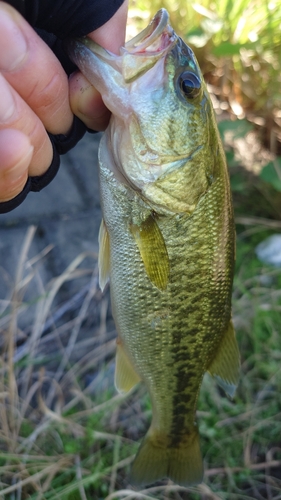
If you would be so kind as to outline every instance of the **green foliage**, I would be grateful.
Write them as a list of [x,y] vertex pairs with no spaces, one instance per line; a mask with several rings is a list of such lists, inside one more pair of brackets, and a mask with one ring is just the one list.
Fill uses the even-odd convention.
[[[281,371],[280,367],[281,351],[281,319],[280,315],[281,303],[281,296],[278,292],[281,286],[281,270],[271,270],[269,266],[262,265],[256,257],[254,251],[255,245],[268,236],[268,230],[244,237],[240,227],[238,235],[237,250],[237,262],[234,289],[233,312],[242,359],[241,379],[234,401],[228,400],[217,387],[214,391],[214,383],[209,376],[205,379],[199,399],[199,423],[202,445],[209,473],[207,482],[213,494],[218,494],[219,498],[256,499],[258,490],[262,495],[262,484],[266,479],[266,471],[261,469],[259,473],[254,471],[255,464],[265,462],[268,449],[276,447],[276,459],[280,460],[281,410]],[[245,455],[247,448],[251,458],[248,467],[245,461]],[[280,487],[276,485],[271,491],[280,495]],[[225,466],[229,474],[224,474],[215,471],[223,471]],[[275,469],[269,473],[274,475]]]
[[222,57],[231,57],[236,55],[239,56],[240,54],[241,49],[250,50],[255,50],[256,46],[256,44],[252,43],[243,44],[239,43],[235,43],[225,42],[213,48],[212,53],[215,56],[219,58]]
[[218,128],[220,132],[222,139],[223,141],[228,133],[229,135],[230,133],[232,140],[234,140],[243,137],[248,133],[254,129],[253,125],[246,120],[247,119],[243,119],[241,120],[224,120],[219,122],[218,124]]
[[260,174],[260,178],[274,187],[277,191],[281,192],[281,157],[277,157],[274,161],[269,162],[266,166],[264,166]]
[[159,8],[165,7],[170,14],[172,24],[177,33],[185,39],[194,49],[204,73],[214,74],[217,86],[219,77],[220,84],[224,89],[227,87],[232,99],[239,93],[239,102],[261,112],[266,107],[267,116],[273,109],[280,109],[281,47],[280,27],[281,23],[281,9],[280,0],[236,0],[199,0],[195,2],[186,2],[186,0],[156,0],[152,3],[148,0],[131,0],[132,15],[139,29],[144,28],[149,17],[151,18]]

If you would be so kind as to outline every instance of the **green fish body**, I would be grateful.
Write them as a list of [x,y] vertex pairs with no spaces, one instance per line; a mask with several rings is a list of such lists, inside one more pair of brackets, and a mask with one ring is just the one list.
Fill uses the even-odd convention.
[[100,181],[103,220],[100,231],[100,281],[102,289],[110,278],[112,308],[118,334],[117,345],[115,383],[119,392],[127,392],[140,380],[144,382],[151,397],[153,413],[151,425],[133,463],[131,478],[136,485],[148,484],[167,476],[180,485],[198,484],[203,478],[203,469],[196,419],[197,401],[204,372],[209,371],[230,397],[234,395],[239,373],[239,354],[231,319],[231,295],[234,261],[235,237],[232,205],[226,163],[209,95],[194,54],[174,32],[170,26],[167,12],[163,8],[144,31],[124,46],[119,56],[114,56],[87,39],[73,42],[69,49],[71,57],[85,75],[101,93],[106,104],[113,113],[110,124],[101,141],[99,153]]

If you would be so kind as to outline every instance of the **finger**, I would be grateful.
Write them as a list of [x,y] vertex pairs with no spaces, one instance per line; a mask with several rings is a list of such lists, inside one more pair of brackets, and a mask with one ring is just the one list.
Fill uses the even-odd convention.
[[[29,175],[33,176],[38,175],[42,175],[48,168],[51,163],[53,156],[53,150],[50,140],[42,123],[34,112],[28,106],[22,98],[21,98],[0,73],[0,131],[3,132],[6,128],[15,129],[24,133],[29,139],[30,143],[33,147],[34,151],[29,168]],[[13,142],[14,149],[17,151],[17,143]],[[0,158],[2,164],[2,152],[0,148]]]
[[47,130],[53,134],[68,133],[71,127],[73,119],[68,97],[68,79],[60,63],[53,53],[17,11],[5,3],[0,1],[0,70],[10,84],[28,104],[41,120]]
[[28,174],[28,169],[33,153],[33,148],[28,137],[20,131],[11,129],[6,129],[1,131],[0,132],[0,152],[1,156],[0,169],[0,202],[4,202],[13,198],[22,191],[27,180]]
[[99,131],[105,130],[108,124],[111,114],[103,102],[100,94],[79,71],[72,74],[69,80],[70,102],[73,113],[81,119],[86,125],[88,127],[94,130]]
[[[108,124],[110,116],[110,112],[105,106],[99,93],[80,72],[77,72],[70,77],[70,102],[73,113],[79,117],[88,127],[98,131],[104,130]],[[95,42],[112,52],[118,54],[120,47],[124,45],[128,6],[128,0],[126,0],[111,19],[101,27],[89,34],[89,35]]]
[[123,3],[111,19],[105,24],[88,35],[91,39],[106,49],[118,55],[120,47],[124,45],[125,41],[126,24],[127,20],[128,6],[128,0],[125,0]]

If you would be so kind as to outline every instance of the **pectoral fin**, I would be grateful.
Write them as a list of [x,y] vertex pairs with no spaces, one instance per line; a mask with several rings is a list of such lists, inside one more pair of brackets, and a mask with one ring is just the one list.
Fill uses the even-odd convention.
[[120,339],[117,339],[116,363],[115,368],[115,386],[118,391],[122,394],[129,392],[137,383],[141,380],[138,374],[136,373],[130,360],[125,352]]
[[215,378],[217,382],[230,397],[233,397],[238,384],[240,365],[240,357],[234,329],[232,321],[230,321],[228,328],[222,340],[217,354],[208,369],[209,373]]
[[151,215],[139,225],[135,224],[131,226],[131,230],[140,252],[143,263],[147,274],[152,283],[160,290],[165,290],[168,284],[169,272],[169,258],[164,239],[155,219]]
[[109,279],[110,265],[110,254],[109,237],[108,232],[103,219],[102,219],[100,227],[98,241],[99,239],[99,254],[98,258],[99,276],[99,284],[102,291],[103,291]]

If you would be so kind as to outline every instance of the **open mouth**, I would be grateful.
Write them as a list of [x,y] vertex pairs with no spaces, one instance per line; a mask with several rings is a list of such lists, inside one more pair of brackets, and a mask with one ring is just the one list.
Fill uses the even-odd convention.
[[155,54],[161,52],[171,45],[171,43],[174,43],[176,36],[173,30],[169,24],[169,17],[168,13],[165,9],[161,9],[156,14],[150,24],[140,33],[132,39],[127,42],[124,50],[132,54],[144,55]]

